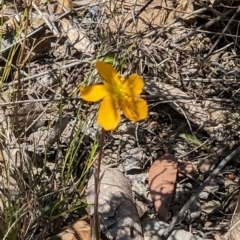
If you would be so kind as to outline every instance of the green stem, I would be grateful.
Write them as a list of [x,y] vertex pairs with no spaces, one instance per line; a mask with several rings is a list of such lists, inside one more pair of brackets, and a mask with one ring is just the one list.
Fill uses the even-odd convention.
[[100,147],[98,160],[94,170],[94,189],[95,193],[94,206],[94,223],[93,228],[94,230],[93,239],[98,240],[100,240],[100,224],[98,211],[99,201],[100,183],[100,179],[101,165],[103,149],[105,133],[105,131],[102,127],[102,132],[100,138]]

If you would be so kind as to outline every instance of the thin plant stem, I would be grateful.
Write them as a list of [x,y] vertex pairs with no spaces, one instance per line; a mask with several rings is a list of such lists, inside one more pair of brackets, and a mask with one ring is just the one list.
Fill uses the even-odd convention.
[[[17,61],[17,89],[15,97],[14,95],[14,100],[17,101],[19,101],[21,97],[21,90],[22,86],[21,81],[21,75],[22,75],[21,71],[25,64],[26,60],[24,60],[25,53],[25,49],[27,42],[26,36],[28,32],[29,28],[29,16],[31,9],[31,0],[29,2],[26,0],[25,3],[26,5],[25,12],[24,14],[26,19],[24,25],[20,26],[23,27],[24,27],[24,36],[21,46],[20,54]],[[14,104],[14,124],[16,128],[17,131],[16,132],[18,137],[17,140],[19,143],[19,133],[18,129],[20,129],[18,115],[18,110],[19,106],[16,104]],[[19,36],[20,36],[22,29],[20,29]]]
[[102,127],[102,132],[100,138],[100,147],[98,159],[97,164],[95,164],[94,173],[94,189],[95,193],[94,204],[93,229],[94,232],[93,237],[94,240],[100,240],[100,224],[98,211],[99,201],[100,183],[100,178],[101,166],[103,149],[105,133],[105,131]]

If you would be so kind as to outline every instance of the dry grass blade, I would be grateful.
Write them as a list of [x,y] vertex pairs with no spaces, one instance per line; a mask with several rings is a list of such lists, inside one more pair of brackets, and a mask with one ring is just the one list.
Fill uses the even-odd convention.
[[228,240],[234,239],[238,239],[240,236],[240,225],[239,227],[240,221],[240,191],[238,194],[238,200],[236,204],[235,210],[232,216],[232,218],[229,231],[225,234],[224,239],[230,239]]

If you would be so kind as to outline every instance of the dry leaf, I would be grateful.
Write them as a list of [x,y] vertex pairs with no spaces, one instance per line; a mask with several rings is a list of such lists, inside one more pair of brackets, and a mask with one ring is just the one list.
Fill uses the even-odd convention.
[[171,85],[149,79],[149,80],[145,82],[145,86],[146,92],[147,92],[151,95],[158,95],[162,97],[164,101],[169,101],[168,104],[178,112],[183,115],[189,120],[196,124],[197,126],[205,128],[209,123],[210,122],[207,114],[202,108],[195,100],[179,89],[172,86]]
[[[45,24],[45,21],[44,21],[42,16],[39,14],[33,13],[32,15],[32,19],[31,26],[34,30],[37,29]],[[43,15],[46,15],[44,12]]]
[[5,34],[8,32],[17,32],[19,29],[19,24],[17,19],[17,15],[16,17],[12,17],[1,26],[0,27],[0,33],[4,35]]
[[107,10],[109,8],[109,14],[116,12],[113,18],[109,18],[109,22],[105,24],[110,28],[111,32],[115,32],[124,31],[124,34],[128,34],[127,35],[140,32],[143,32],[147,30],[151,27],[152,28],[163,26],[165,23],[171,8],[173,4],[172,1],[162,0],[154,0],[146,7],[144,11],[140,12],[143,6],[147,3],[146,0],[138,0],[134,1],[134,12],[139,13],[139,17],[134,21],[129,21],[132,17],[132,13],[128,10],[132,8],[132,4],[127,0],[123,0],[125,1],[121,1],[114,3],[116,4],[111,4],[111,1],[105,1]]
[[86,221],[79,219],[81,220],[78,220],[70,226],[66,227],[62,232],[54,236],[47,238],[47,240],[91,240],[91,230],[89,225]]
[[206,173],[205,174],[210,172],[215,168],[217,163],[216,159],[212,158],[208,157],[210,158],[207,158],[199,162],[201,163],[198,164],[198,168],[202,173]]
[[[17,113],[18,121],[18,128],[14,129],[16,131],[20,131],[17,133],[22,133],[22,129],[26,129],[25,131],[26,136],[30,136],[28,135],[35,131],[36,131],[41,127],[43,126],[46,120],[46,114],[43,107],[42,103],[34,102],[26,104],[22,105],[24,106],[19,106],[18,109]],[[10,116],[12,123],[14,123],[16,115],[16,114],[12,108],[7,109],[7,115]],[[32,100],[32,96],[25,96],[26,101],[27,99]]]
[[40,129],[34,132],[29,135],[28,140],[31,144],[31,148],[29,148],[29,150],[31,149],[36,151],[37,149],[40,151],[44,151],[45,147],[50,147],[57,141],[59,137],[66,127],[69,121],[67,117],[63,117],[61,120],[57,120],[53,127],[47,129],[45,128],[38,128]]
[[73,2],[73,6],[84,6],[91,5],[91,6],[99,4],[98,0],[76,0]]
[[175,189],[175,185],[177,176],[177,168],[178,166],[177,161],[174,157],[174,156],[170,154],[166,154],[165,156],[155,161],[151,167],[149,171],[149,184],[150,192],[156,212],[157,212],[160,220],[166,221],[168,218],[168,216],[170,200],[172,196]]
[[56,13],[61,13],[63,10],[64,7],[66,11],[71,11],[73,7],[72,0],[58,0],[59,4],[57,7]]
[[238,195],[238,200],[237,202],[235,211],[232,217],[231,224],[230,223],[229,238],[227,239],[231,240],[236,239],[240,239],[240,191]]
[[183,162],[181,163],[179,163],[178,168],[178,175],[179,177],[183,177],[187,174],[191,174],[189,175],[194,176],[198,175],[198,170],[196,166],[191,163],[187,163]]
[[[177,2],[176,12],[174,11],[172,11],[174,18],[181,18],[186,21],[190,23],[192,23],[196,20],[196,16],[194,15],[193,15],[189,17],[184,17],[184,15],[186,16],[188,14],[194,12],[194,1],[185,0],[181,0]],[[168,19],[168,22],[170,22],[170,19]],[[173,20],[172,18],[171,21]]]
[[92,53],[94,49],[93,50],[93,45],[91,44],[89,39],[78,29],[72,26],[70,22],[70,21],[65,18],[61,20],[60,20],[63,30],[63,32],[67,35],[70,42],[73,46],[76,49],[81,52],[86,53]]

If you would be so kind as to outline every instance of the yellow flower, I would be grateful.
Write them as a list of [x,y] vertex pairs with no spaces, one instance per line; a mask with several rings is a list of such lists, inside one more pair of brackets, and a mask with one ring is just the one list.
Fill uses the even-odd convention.
[[146,101],[138,96],[142,92],[144,83],[142,78],[137,74],[132,74],[125,78],[118,74],[118,73],[111,65],[104,62],[97,62],[96,67],[100,76],[103,80],[103,84],[97,84],[92,86],[88,86],[80,88],[81,97],[86,101],[95,102],[102,100],[99,110],[97,122],[106,130],[114,130],[118,125],[120,121],[120,109],[122,109],[124,115],[129,119],[134,122],[139,121],[145,119],[148,115],[148,106]]

